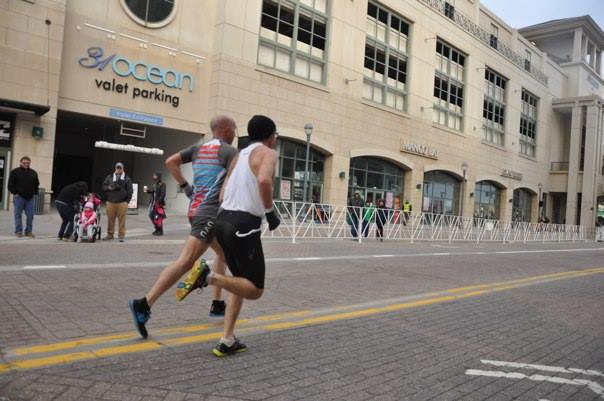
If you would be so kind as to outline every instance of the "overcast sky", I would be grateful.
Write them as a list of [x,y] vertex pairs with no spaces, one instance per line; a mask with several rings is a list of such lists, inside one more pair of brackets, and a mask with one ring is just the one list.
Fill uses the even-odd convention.
[[589,14],[604,31],[604,0],[481,0],[479,1],[492,11],[505,22],[514,28],[520,28],[555,19],[574,17]]

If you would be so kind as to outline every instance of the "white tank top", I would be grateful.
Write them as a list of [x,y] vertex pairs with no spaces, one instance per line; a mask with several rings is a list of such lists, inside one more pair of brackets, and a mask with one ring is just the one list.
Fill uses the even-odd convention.
[[264,217],[265,211],[263,203],[260,196],[259,187],[257,178],[252,171],[249,162],[249,157],[253,150],[259,146],[263,146],[259,141],[251,144],[240,152],[235,166],[228,179],[221,208],[225,210],[236,211],[243,211],[258,217]]

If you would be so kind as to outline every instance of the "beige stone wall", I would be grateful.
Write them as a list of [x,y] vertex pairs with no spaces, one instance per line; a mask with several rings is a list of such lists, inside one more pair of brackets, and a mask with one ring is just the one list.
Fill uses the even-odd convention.
[[[18,166],[19,159],[26,154],[32,158],[32,167],[39,172],[41,187],[50,188],[53,157],[58,96],[65,13],[65,0],[39,0],[33,3],[17,0],[5,0],[0,2],[0,98],[16,101],[50,106],[50,111],[41,117],[28,113],[18,113],[16,117],[13,144],[12,168]],[[41,139],[32,139],[32,130],[34,126],[43,127],[45,136]],[[46,20],[50,20],[50,25],[46,25]]]
[[[338,178],[339,171],[347,171],[351,155],[375,155],[375,149],[381,150],[380,156],[410,170],[405,175],[405,198],[410,197],[415,211],[420,210],[422,193],[416,186],[423,183],[423,171],[434,166],[460,174],[462,161],[469,164],[463,214],[472,215],[474,200],[468,196],[478,178],[487,176],[508,189],[502,192],[502,216],[511,216],[511,200],[513,188],[525,187],[536,193],[541,182],[547,192],[550,152],[549,137],[562,128],[551,107],[552,97],[559,96],[494,51],[419,2],[382,1],[381,3],[413,22],[409,41],[408,94],[408,109],[402,113],[362,99],[363,63],[365,36],[366,2],[331,2],[329,27],[331,41],[328,51],[327,81],[324,87],[257,65],[259,20],[249,16],[260,14],[261,0],[239,1],[240,7],[230,7],[226,0],[223,24],[229,27],[216,54],[219,60],[213,72],[217,109],[235,113],[242,124],[251,114],[262,113],[273,116],[283,137],[286,131],[302,133],[305,122],[312,122],[315,128],[311,142],[316,146],[319,141],[327,142],[334,147],[333,155],[327,155],[324,201],[341,204],[346,200],[348,177],[344,180]],[[432,123],[432,99],[435,64],[435,37],[439,37],[468,54],[465,82],[464,126],[460,133]],[[509,79],[506,97],[506,145],[502,148],[483,143],[482,110],[484,94],[484,66],[490,66]],[[537,157],[533,159],[519,155],[519,128],[522,87],[539,96]],[[399,152],[401,142],[417,143],[438,149],[439,157],[435,160]],[[522,181],[501,177],[503,168],[523,173]]]
[[[547,60],[544,54],[491,13],[481,8],[478,0],[457,0],[455,7],[487,30],[491,21],[500,24],[501,40],[521,55],[527,47],[533,54],[532,63],[545,70],[550,84],[544,85],[489,47],[420,1],[381,0],[380,4],[412,22],[408,43],[407,109],[402,113],[362,98],[367,1],[329,1],[327,60],[325,86],[260,66],[257,61],[262,0],[237,0],[207,1],[200,8],[198,0],[178,0],[176,18],[165,27],[155,30],[142,27],[129,18],[118,0],[71,0],[67,4],[64,34],[62,21],[51,24],[51,101],[55,107],[39,124],[53,123],[44,132],[48,135],[43,142],[32,142],[30,133],[36,119],[22,118],[14,151],[34,150],[40,155],[33,165],[42,163],[49,184],[52,160],[52,144],[58,91],[60,109],[105,116],[111,107],[164,116],[164,126],[187,131],[206,132],[208,119],[218,113],[228,113],[237,120],[240,135],[245,135],[245,126],[251,115],[261,113],[274,118],[283,137],[305,142],[303,127],[308,121],[314,124],[311,145],[326,155],[323,201],[342,205],[347,199],[349,158],[364,155],[387,159],[405,170],[404,197],[411,201],[415,211],[421,210],[423,175],[427,170],[442,169],[460,176],[462,162],[468,163],[467,182],[465,186],[464,214],[472,215],[474,199],[469,196],[478,180],[489,179],[502,186],[501,215],[511,217],[511,199],[515,188],[527,188],[536,193],[540,182],[545,193],[558,190],[562,180],[549,177],[550,161],[561,161],[568,152],[568,121],[552,110],[552,99],[569,96],[574,85],[560,68]],[[66,8],[65,1],[40,0],[33,5],[19,0],[1,1],[0,43],[9,56],[0,60],[1,94],[10,93],[23,101],[40,102],[47,96],[41,56],[46,55],[38,21]],[[104,92],[94,87],[94,78],[113,79],[113,72],[84,69],[77,62],[89,46],[103,46],[107,51],[195,75],[196,83],[193,92],[179,90],[182,104],[176,109],[166,105]],[[463,128],[459,133],[432,123],[436,40],[437,36],[466,54]],[[484,71],[488,66],[509,79],[506,94],[505,146],[501,147],[483,142],[482,115],[484,92]],[[523,87],[539,97],[536,158],[519,155],[519,133],[521,94]],[[438,150],[438,160],[400,152],[401,143],[414,143]],[[167,50],[125,37],[119,33],[202,55],[207,58],[200,64],[182,54],[170,55]],[[83,26],[86,22],[117,31],[116,37]],[[523,174],[521,180],[506,178],[501,175],[504,169]],[[150,83],[117,77],[122,81],[154,88]],[[65,37],[62,66],[60,62],[60,40]],[[24,68],[8,68],[10,63]],[[24,28],[34,35],[23,35]],[[42,155],[50,159],[46,165]]]
[[[209,89],[213,62],[211,57],[215,31],[212,27],[216,18],[214,6],[217,2],[205,2],[202,8],[196,0],[180,0],[176,2],[177,11],[173,20],[164,27],[157,29],[146,28],[131,19],[118,0],[71,0],[67,6],[64,60],[61,77],[60,100],[60,109],[108,117],[110,107],[164,118],[164,127],[194,132],[207,132]],[[94,45],[103,48],[105,57],[113,54],[125,57],[133,62],[138,61],[192,76],[195,80],[191,91],[188,85],[189,79],[184,80],[183,88],[170,88],[165,85],[135,79],[132,75],[125,77],[117,75],[108,64],[101,72],[95,68],[84,68],[77,62],[83,57],[87,57],[87,50]],[[180,99],[177,108],[168,102],[132,96],[135,87],[141,90],[158,91]],[[108,81],[129,86],[128,93],[104,90],[97,87],[96,80]],[[86,26],[90,24],[115,32],[113,34]],[[182,51],[205,57],[201,60]],[[138,74],[142,77],[146,71],[141,67]]]

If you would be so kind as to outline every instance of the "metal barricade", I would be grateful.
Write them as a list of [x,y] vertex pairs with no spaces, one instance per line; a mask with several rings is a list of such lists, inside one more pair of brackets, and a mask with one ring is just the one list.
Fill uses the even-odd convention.
[[407,241],[486,242],[549,242],[576,241],[592,239],[585,227],[573,225],[567,225],[505,221],[499,220],[426,213],[405,213],[400,210],[333,205],[329,204],[286,201],[274,201],[274,208],[283,223],[271,233],[265,225],[263,234],[265,237],[290,239],[294,243],[300,239],[350,239],[360,242],[377,239]]

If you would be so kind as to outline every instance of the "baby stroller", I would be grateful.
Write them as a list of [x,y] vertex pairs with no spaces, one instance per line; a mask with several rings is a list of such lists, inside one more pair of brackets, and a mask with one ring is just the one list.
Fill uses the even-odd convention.
[[101,219],[100,208],[101,201],[99,196],[92,193],[82,199],[79,210],[75,217],[74,225],[75,229],[74,238],[74,242],[78,242],[78,238],[82,242],[95,242],[96,240],[101,238],[102,229],[100,223]]

